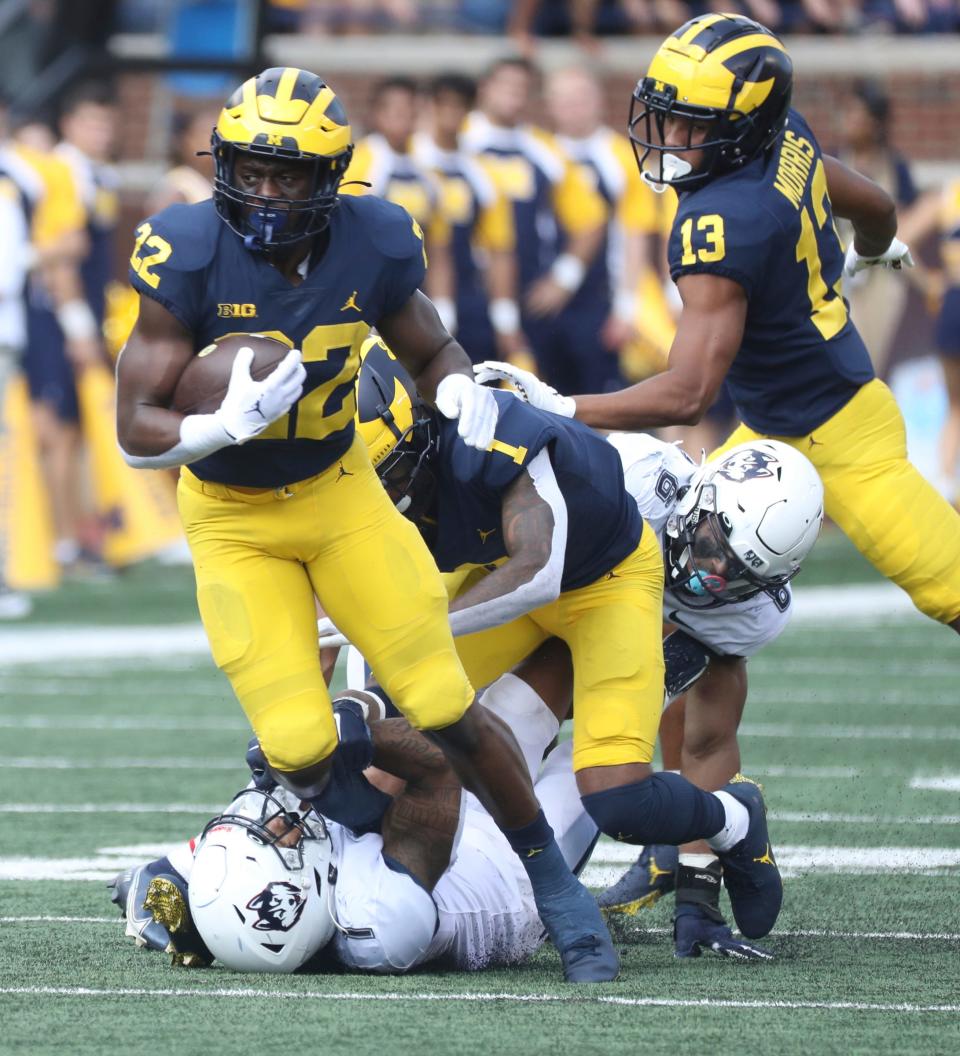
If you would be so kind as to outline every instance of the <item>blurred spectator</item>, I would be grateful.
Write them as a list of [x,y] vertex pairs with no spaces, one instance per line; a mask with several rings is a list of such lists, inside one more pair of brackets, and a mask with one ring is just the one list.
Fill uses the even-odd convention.
[[418,25],[421,5],[411,0],[271,0],[268,26],[272,31],[345,34],[384,32],[393,29],[413,28]]
[[4,146],[6,138],[5,110],[0,103],[0,228],[3,232],[4,246],[0,259],[0,620],[26,617],[32,609],[28,595],[8,589],[5,581],[8,553],[7,533],[14,496],[11,460],[5,410],[7,386],[17,371],[26,343],[25,292],[31,254],[29,231],[28,202],[22,190],[4,167]]
[[459,132],[476,99],[476,82],[457,73],[441,74],[430,83],[423,127],[413,138],[414,160],[434,174],[440,186],[440,209],[450,229],[455,291],[456,337],[475,363],[488,359],[518,360],[525,347],[517,301],[517,284],[513,214],[511,204],[498,189],[480,161],[461,150]]
[[563,392],[602,391],[619,383],[618,361],[604,350],[600,334],[606,314],[594,304],[592,290],[583,288],[584,279],[603,242],[607,210],[602,197],[550,134],[527,123],[534,96],[539,90],[539,73],[527,59],[511,57],[496,61],[479,84],[479,107],[470,116],[460,141],[467,150],[485,159],[499,189],[512,202],[516,232],[522,327],[531,344],[539,374]]
[[943,187],[927,193],[902,220],[899,235],[910,244],[918,246],[932,233],[939,232],[940,269],[931,271],[919,266],[916,270],[916,279],[924,289],[928,302],[937,312],[936,341],[942,364],[948,400],[948,411],[940,441],[940,478],[936,482],[942,493],[956,505],[960,504],[960,178]]
[[211,103],[195,111],[177,115],[174,124],[173,166],[148,196],[146,214],[153,214],[175,203],[194,204],[212,197],[213,162],[210,152],[212,130],[219,119],[220,105]]
[[75,372],[102,360],[103,352],[97,319],[86,298],[81,268],[90,246],[86,229],[87,217],[71,167],[53,152],[43,148],[53,137],[48,127],[26,125],[17,130],[5,166],[32,203],[31,238],[37,257],[29,283],[27,303],[27,348],[24,360],[45,485],[49,496],[56,535],[54,559],[67,571],[100,569],[96,523],[82,487],[85,480]]
[[424,290],[432,299],[445,324],[452,333],[456,329],[454,276],[450,247],[450,231],[439,208],[439,187],[432,174],[411,155],[412,136],[417,126],[419,97],[416,83],[407,77],[388,77],[375,85],[371,103],[371,133],[356,143],[352,160],[341,185],[341,192],[349,194],[373,193],[405,208],[422,230],[429,263]]
[[70,166],[87,219],[87,251],[81,265],[85,299],[97,320],[98,328],[102,327],[105,311],[105,290],[113,274],[114,239],[119,213],[119,180],[112,163],[118,118],[117,108],[110,90],[102,84],[89,83],[74,90],[67,98],[61,110],[60,127],[62,138],[55,153]]
[[[901,212],[913,203],[917,195],[907,162],[896,152],[890,141],[891,114],[889,97],[877,82],[862,81],[856,84],[839,108],[840,140],[836,155],[848,165],[878,183],[891,194]],[[855,280],[846,284],[844,292],[850,303],[851,316],[869,351],[878,375],[883,376],[906,302],[909,287],[895,271],[877,268],[861,271]],[[845,222],[839,227],[846,242],[851,236],[851,226]]]
[[593,307],[603,346],[609,355],[617,355],[635,335],[639,292],[646,270],[656,268],[653,260],[658,211],[655,193],[641,178],[631,144],[625,136],[603,125],[604,98],[599,80],[581,66],[556,71],[547,78],[545,96],[547,111],[559,145],[581,168],[586,179],[598,190],[608,205],[609,219],[604,242],[588,269],[581,288]]

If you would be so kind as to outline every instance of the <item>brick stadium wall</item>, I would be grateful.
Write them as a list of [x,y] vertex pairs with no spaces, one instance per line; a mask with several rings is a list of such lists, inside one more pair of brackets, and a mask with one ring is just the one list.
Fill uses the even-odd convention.
[[[799,55],[795,104],[805,113],[825,148],[830,149],[836,142],[840,102],[856,80],[867,72],[885,86],[892,100],[892,140],[899,151],[913,163],[960,164],[960,39],[939,42],[930,62],[917,61],[918,41],[888,42],[883,56],[872,41],[868,52],[854,44],[849,53],[823,45]],[[487,42],[487,53],[480,58],[476,42],[462,53],[431,40],[412,42],[407,50],[385,54],[372,74],[369,53],[374,42],[366,37],[367,61],[356,61],[357,38],[343,38],[334,54],[314,43],[305,49],[303,41],[283,40],[272,61],[330,70],[325,74],[342,98],[358,134],[368,126],[371,86],[377,78],[394,71],[425,77],[450,67],[477,74],[500,48]],[[118,84],[122,113],[121,162],[164,161],[149,140],[152,97],[162,82],[155,75],[127,75]],[[611,51],[613,61],[604,64],[608,124],[617,129],[624,129],[637,70],[645,67],[652,44],[642,41]],[[897,360],[929,345],[930,320],[916,294],[912,293],[893,355]],[[143,214],[143,191],[130,188],[125,192],[117,258],[117,276],[124,275],[131,231]],[[579,57],[577,51],[543,48],[544,65],[557,67]],[[397,44],[388,40],[374,44],[377,50]],[[181,100],[173,104],[191,108],[197,101]],[[917,68],[931,70],[926,76],[915,73]]]

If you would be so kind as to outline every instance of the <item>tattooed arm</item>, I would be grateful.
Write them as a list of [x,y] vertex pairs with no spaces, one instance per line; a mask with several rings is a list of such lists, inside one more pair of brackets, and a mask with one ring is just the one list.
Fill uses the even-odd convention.
[[374,745],[374,762],[376,766],[406,781],[406,789],[393,800],[382,821],[383,853],[410,871],[428,890],[432,890],[450,863],[454,839],[459,825],[461,786],[442,751],[403,719],[387,719],[371,725]]
[[557,598],[561,590],[567,534],[567,507],[554,473],[548,449],[542,449],[504,493],[502,505],[502,532],[509,559],[451,603],[450,622],[454,635],[464,635],[504,624]]

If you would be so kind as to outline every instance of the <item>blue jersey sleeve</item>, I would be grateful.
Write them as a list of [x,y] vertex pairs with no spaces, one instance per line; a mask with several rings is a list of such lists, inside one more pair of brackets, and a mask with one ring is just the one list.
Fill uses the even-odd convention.
[[201,306],[204,289],[202,275],[214,255],[221,222],[210,201],[195,205],[173,205],[139,224],[135,231],[135,240],[128,271],[129,281],[136,291],[160,303],[190,331],[197,329],[201,316]]
[[425,277],[427,262],[422,232],[419,225],[404,208],[374,196],[341,199],[340,208],[347,208],[363,222],[372,244],[381,262],[382,294],[379,316],[388,315],[402,307],[423,283]]
[[745,194],[742,184],[735,189],[723,179],[683,198],[671,232],[668,250],[671,277],[676,281],[686,275],[706,273],[729,278],[743,287],[749,298],[765,278],[770,250],[780,230],[777,218],[755,198]]

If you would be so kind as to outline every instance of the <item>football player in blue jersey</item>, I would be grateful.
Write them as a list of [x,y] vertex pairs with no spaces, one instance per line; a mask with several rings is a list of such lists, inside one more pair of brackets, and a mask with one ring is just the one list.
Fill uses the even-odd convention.
[[[625,488],[621,458],[614,446],[588,428],[537,410],[507,392],[494,393],[500,407],[495,437],[485,452],[466,446],[443,418],[423,406],[402,367],[383,345],[369,341],[357,384],[359,426],[381,479],[397,507],[421,527],[451,593],[450,618],[463,664],[474,684],[485,687],[553,636],[565,641],[572,657],[574,713],[573,764],[584,807],[602,831],[619,841],[644,845],[705,839],[720,859],[737,924],[748,938],[760,938],[772,929],[782,902],[782,883],[770,850],[760,788],[746,780],[732,781],[715,793],[702,791],[677,773],[654,773],[651,765],[663,698],[664,662],[661,640],[664,566],[656,533],[643,521],[633,496]],[[716,552],[707,562],[712,573],[724,575],[728,558]]]
[[[681,198],[668,247],[671,271],[684,305],[666,371],[619,393],[563,397],[508,365],[499,367],[535,404],[601,428],[634,429],[698,422],[726,379],[742,423],[719,450],[762,436],[779,439],[805,453],[819,471],[825,488],[825,511],[879,570],[905,590],[923,613],[960,631],[960,517],[907,459],[904,422],[888,388],[875,376],[865,344],[849,319],[841,280],[867,267],[911,266],[909,248],[897,238],[896,206],[885,190],[822,153],[807,122],[790,104],[793,78],[791,61],[779,39],[761,25],[739,15],[707,14],[687,22],[663,43],[635,91],[629,129],[644,176],[655,187],[673,186]],[[834,227],[833,215],[850,219],[855,234],[845,256]]]
[[[569,981],[605,981],[618,973],[616,954],[594,901],[572,875],[538,804],[518,749],[502,725],[481,710],[452,643],[442,582],[421,538],[387,499],[354,428],[354,383],[361,344],[374,323],[390,340],[427,398],[453,419],[466,443],[484,448],[491,442],[498,408],[492,394],[473,383],[468,356],[443,328],[431,303],[419,292],[426,265],[420,229],[405,210],[375,197],[338,197],[338,188],[352,154],[351,132],[341,103],[319,76],[293,68],[274,68],[246,81],[227,101],[212,136],[216,186],[213,201],[172,206],[138,226],[129,279],[141,296],[140,317],[118,364],[117,438],[130,464],[147,467],[182,466],[177,499],[195,564],[199,607],[215,661],[228,677],[278,780],[302,798],[316,803],[326,790],[339,733],[317,655],[314,598],[362,645],[375,671],[413,725],[433,733],[465,784],[486,804],[527,868],[545,925],[559,951]],[[250,377],[251,349],[238,350],[222,405],[213,413],[181,414],[170,409],[179,378],[197,350],[235,333],[265,334],[290,345],[288,356],[261,381]]]

